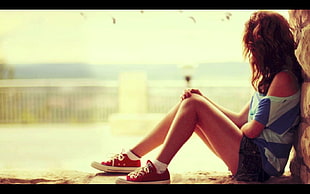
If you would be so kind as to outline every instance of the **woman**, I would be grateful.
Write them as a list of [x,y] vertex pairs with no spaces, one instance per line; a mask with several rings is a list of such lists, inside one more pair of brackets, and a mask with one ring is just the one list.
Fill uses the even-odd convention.
[[[197,89],[187,89],[181,96],[181,100],[158,124],[151,133],[133,148],[119,154],[109,160],[99,163],[93,161],[92,166],[97,169],[109,172],[119,172],[130,173],[125,177],[117,178],[117,183],[170,183],[170,176],[167,168],[170,162],[184,143],[195,133],[201,138],[204,142],[227,166],[236,180],[249,181],[265,181],[271,176],[279,176],[283,174],[289,155],[295,131],[299,121],[300,86],[302,82],[301,73],[301,68],[294,55],[295,43],[288,23],[285,18],[276,12],[266,11],[258,11],[253,13],[246,23],[243,37],[244,57],[249,59],[252,72],[251,83],[255,91],[251,99],[238,114],[216,104],[206,97]],[[141,167],[140,158],[160,145],[163,145],[161,151],[155,160],[148,160],[146,165]]]

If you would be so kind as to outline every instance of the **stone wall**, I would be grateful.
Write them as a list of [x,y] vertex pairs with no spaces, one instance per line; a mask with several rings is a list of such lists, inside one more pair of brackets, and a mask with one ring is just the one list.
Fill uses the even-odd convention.
[[301,115],[302,119],[298,131],[298,136],[297,140],[294,145],[294,156],[290,164],[290,168],[292,175],[300,177],[302,183],[310,184],[310,10],[289,10],[289,20],[290,24],[294,29],[294,33],[295,39],[298,44],[298,46],[295,52],[297,58],[303,69],[303,76],[305,81],[302,86],[301,107]]

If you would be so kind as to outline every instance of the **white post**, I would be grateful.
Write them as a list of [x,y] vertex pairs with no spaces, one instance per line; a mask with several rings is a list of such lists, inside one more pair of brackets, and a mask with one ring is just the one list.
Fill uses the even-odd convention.
[[148,96],[147,77],[145,72],[122,72],[119,77],[119,113],[112,114],[109,118],[109,123],[112,133],[116,135],[140,135],[145,134],[155,126],[164,115],[160,113],[148,113]]
[[119,113],[129,113],[133,114],[138,113],[147,113],[147,78],[146,73],[142,72],[124,72],[120,74],[119,79]]

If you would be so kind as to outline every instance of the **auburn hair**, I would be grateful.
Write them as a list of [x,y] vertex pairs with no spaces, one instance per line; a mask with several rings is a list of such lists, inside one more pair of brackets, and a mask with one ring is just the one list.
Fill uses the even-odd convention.
[[301,84],[302,80],[302,69],[295,56],[295,50],[297,46],[294,40],[294,37],[288,22],[283,16],[276,12],[270,11],[257,11],[252,14],[249,20],[245,23],[245,27],[243,37],[243,54],[244,58],[248,58],[252,69],[252,73],[251,84],[257,91],[266,95],[270,85],[275,75],[281,71],[288,70],[292,72]]

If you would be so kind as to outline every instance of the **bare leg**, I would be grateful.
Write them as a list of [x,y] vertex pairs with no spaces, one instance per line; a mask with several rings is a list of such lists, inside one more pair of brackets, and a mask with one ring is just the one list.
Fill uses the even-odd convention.
[[205,138],[203,139],[209,146],[225,163],[234,175],[236,172],[238,167],[240,142],[242,137],[242,132],[232,121],[213,105],[209,101],[198,95],[192,95],[191,97],[183,101],[180,106],[171,126],[170,131],[162,149],[157,159],[158,160],[168,165],[174,156],[181,147],[189,138],[197,128],[197,125],[199,125],[202,133],[200,135],[204,134]]
[[[150,133],[130,150],[138,156],[141,157],[145,155],[162,144],[163,144],[173,121],[174,120],[181,103],[177,103],[167,114],[155,127]],[[218,156],[218,155],[203,132],[200,126],[198,125],[197,124],[195,131],[195,132],[212,151],[212,152]]]
[[148,153],[163,143],[167,135],[167,134],[172,122],[173,121],[178,110],[180,105],[180,103],[179,103],[173,107],[167,114],[155,127],[145,138],[134,147],[130,150],[138,156],[141,157]]
[[210,142],[207,138],[207,137],[203,132],[200,126],[198,125],[196,125],[195,133],[199,136],[197,137],[201,137],[199,138],[202,139],[202,140],[215,155],[219,157],[219,155],[213,147]]

